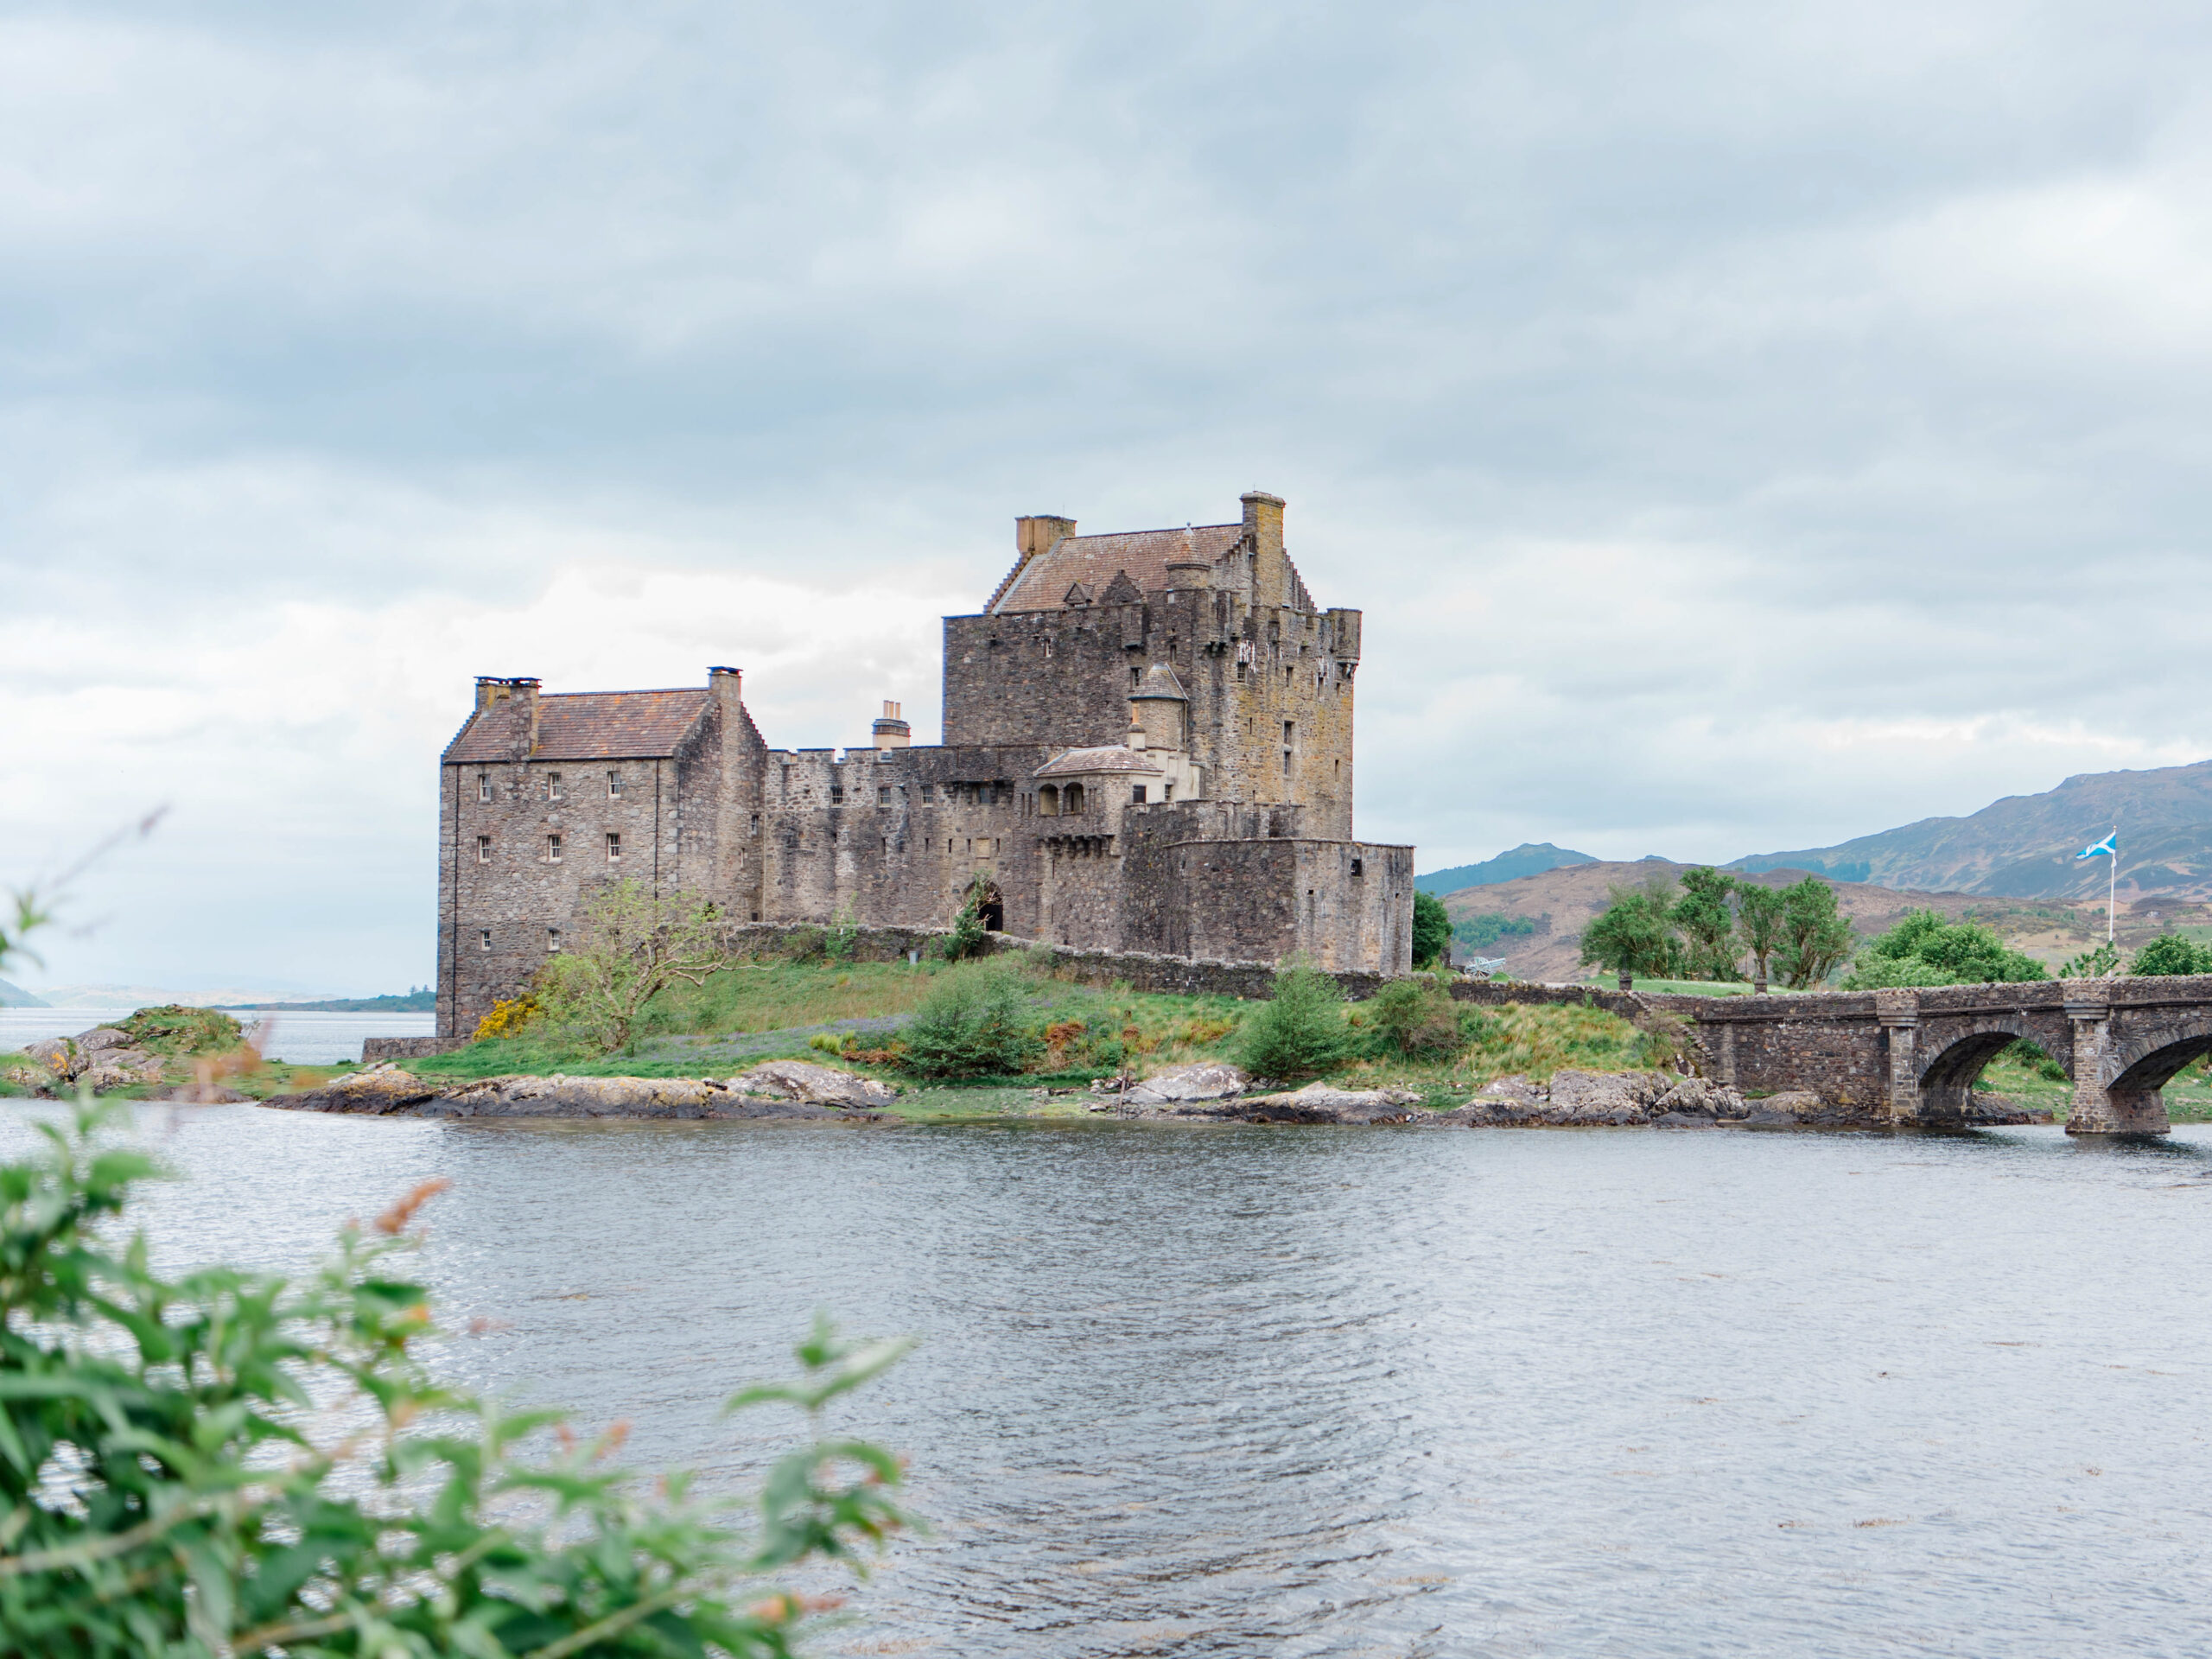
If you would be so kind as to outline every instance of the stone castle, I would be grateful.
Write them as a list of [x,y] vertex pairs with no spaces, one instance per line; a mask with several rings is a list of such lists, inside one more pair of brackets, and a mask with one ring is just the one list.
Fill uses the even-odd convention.
[[1318,607],[1284,549],[1282,499],[1251,492],[1238,523],[1084,537],[1064,517],[1018,518],[1016,561],[979,614],[944,618],[942,745],[915,747],[896,703],[887,702],[868,747],[772,750],[748,715],[737,669],[710,668],[704,688],[546,695],[535,678],[480,678],[474,710],[442,758],[438,1033],[466,1036],[497,999],[516,994],[572,932],[592,890],[620,877],[708,896],[731,921],[947,927],[980,874],[988,926],[1082,950],[1272,962],[1296,954],[1329,969],[1405,973],[1410,962],[1413,849],[1352,840],[1354,676],[1361,657],[1361,613]]

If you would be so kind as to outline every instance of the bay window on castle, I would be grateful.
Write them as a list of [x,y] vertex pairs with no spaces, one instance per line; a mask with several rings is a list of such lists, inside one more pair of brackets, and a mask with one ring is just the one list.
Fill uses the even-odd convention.
[[492,838],[485,834],[476,836],[476,861],[481,864],[487,864],[492,861]]
[[547,862],[560,862],[563,857],[562,837],[557,834],[546,836],[544,858]]
[[621,856],[621,839],[619,832],[607,832],[605,836],[606,847],[606,855],[609,861],[619,861]]

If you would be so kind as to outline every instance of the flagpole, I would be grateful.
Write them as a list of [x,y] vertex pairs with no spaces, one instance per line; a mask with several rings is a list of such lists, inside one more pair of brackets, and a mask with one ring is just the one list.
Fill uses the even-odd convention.
[[2116,872],[2117,868],[2116,830],[2115,825],[2113,833],[2114,849],[2111,857],[2111,866],[2108,874],[2107,936],[2108,947],[2113,945],[2113,910],[2116,900]]

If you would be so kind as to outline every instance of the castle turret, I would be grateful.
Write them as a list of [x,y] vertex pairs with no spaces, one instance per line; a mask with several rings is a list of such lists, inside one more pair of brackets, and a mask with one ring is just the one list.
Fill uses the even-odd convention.
[[1185,746],[1188,698],[1172,669],[1165,664],[1154,664],[1145,674],[1138,687],[1130,695],[1132,747],[1180,752]]

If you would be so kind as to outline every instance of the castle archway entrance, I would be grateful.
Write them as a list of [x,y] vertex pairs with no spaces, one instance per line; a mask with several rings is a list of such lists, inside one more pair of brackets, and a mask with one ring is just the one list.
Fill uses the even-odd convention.
[[986,881],[980,897],[977,907],[979,918],[987,930],[995,932],[1004,932],[1004,904],[1002,896],[995,883]]

